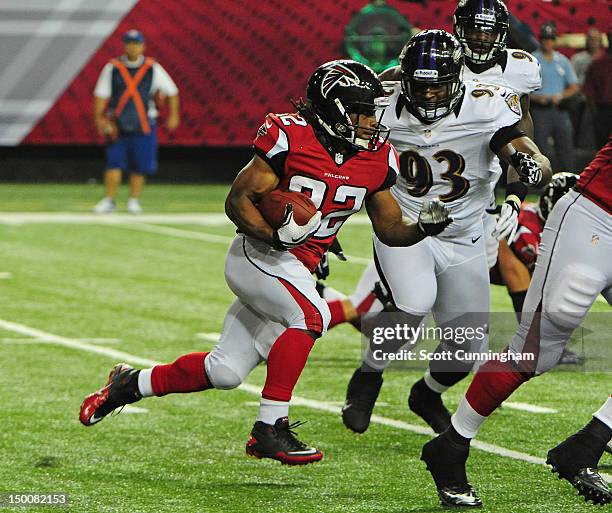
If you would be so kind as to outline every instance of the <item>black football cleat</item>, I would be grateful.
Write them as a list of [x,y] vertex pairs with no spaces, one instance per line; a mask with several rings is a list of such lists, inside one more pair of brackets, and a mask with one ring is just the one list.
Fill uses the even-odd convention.
[[463,507],[478,508],[482,506],[482,501],[467,480],[465,466],[469,453],[469,444],[456,444],[444,433],[426,443],[423,447],[420,459],[425,462],[427,469],[431,474],[436,485],[439,498],[442,505],[448,507]]
[[87,396],[81,405],[79,418],[82,424],[86,426],[91,426],[97,423],[110,413],[116,409],[137,401],[143,398],[138,389],[138,375],[139,371],[124,363],[121,363],[114,366],[110,371],[107,383],[103,388]]
[[423,377],[412,386],[408,400],[408,405],[410,410],[420,417],[432,428],[435,433],[443,433],[450,425],[450,421],[451,417],[450,413],[443,403],[441,395],[431,390],[426,384]]
[[345,426],[349,429],[357,433],[363,433],[368,429],[373,409],[377,399],[383,382],[382,373],[378,372],[362,372],[361,368],[357,368],[353,374],[348,384],[345,404],[342,409],[342,419]]
[[296,433],[292,430],[304,423],[300,422],[289,424],[287,416],[279,419],[272,426],[258,420],[254,425],[246,445],[246,453],[259,459],[268,458],[276,460],[287,465],[303,465],[320,461],[323,457],[323,453],[314,447],[309,447],[296,438]]
[[552,472],[558,475],[559,479],[565,479],[573,486],[584,499],[598,505],[604,505],[612,502],[612,490],[597,471],[597,460],[589,464],[584,462],[585,449],[577,435],[573,435],[548,452],[546,463],[552,467]]

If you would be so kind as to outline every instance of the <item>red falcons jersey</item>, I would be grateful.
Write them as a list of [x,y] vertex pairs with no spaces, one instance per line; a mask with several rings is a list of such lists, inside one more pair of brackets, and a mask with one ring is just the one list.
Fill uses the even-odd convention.
[[532,271],[535,265],[542,233],[544,226],[544,222],[540,216],[536,205],[527,203],[522,206],[518,219],[519,227],[517,231],[516,236],[511,246],[511,248],[520,260]]
[[585,169],[581,174],[575,188],[585,196],[612,215],[612,137],[610,137],[606,145],[603,146],[596,155],[594,159]]
[[394,184],[399,168],[397,152],[389,142],[376,152],[359,151],[349,156],[327,150],[316,135],[312,126],[298,114],[268,114],[254,141],[255,152],[268,163],[280,179],[279,190],[300,192],[308,195],[322,215],[321,226],[307,242],[290,251],[311,271],[315,269],[342,225],[351,215],[359,211],[369,196],[377,191],[389,188]]

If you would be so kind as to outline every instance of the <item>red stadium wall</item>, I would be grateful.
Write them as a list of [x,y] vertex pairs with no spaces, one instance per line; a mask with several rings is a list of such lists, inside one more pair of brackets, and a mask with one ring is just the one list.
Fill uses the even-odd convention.
[[[312,70],[321,63],[342,56],[342,41],[344,28],[355,12],[365,5],[366,0],[338,0],[333,5],[327,0],[269,0],[262,2],[243,0],[141,0],[125,18],[24,140],[25,144],[102,144],[93,129],[91,119],[92,92],[100,71],[109,59],[121,53],[121,34],[132,27],[142,30],[147,38],[147,54],[155,58],[168,70],[180,89],[182,109],[182,125],[175,134],[166,134],[161,121],[160,143],[170,145],[248,146],[257,128],[267,112],[292,110],[289,99],[303,95],[306,81]],[[593,1],[555,2],[512,0],[508,4],[513,13],[537,32],[540,24],[555,19],[560,33],[586,31],[592,24],[606,30],[612,7],[609,2]],[[431,1],[428,6],[397,0],[388,3],[401,11],[414,26],[450,29],[456,0]]]

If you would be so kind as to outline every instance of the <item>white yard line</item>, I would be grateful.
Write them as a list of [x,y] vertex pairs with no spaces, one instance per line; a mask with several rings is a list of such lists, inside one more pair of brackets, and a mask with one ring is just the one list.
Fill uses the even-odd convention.
[[[136,216],[129,214],[114,214],[102,215],[90,213],[64,213],[50,212],[28,213],[15,212],[15,213],[0,212],[0,224],[14,225],[38,223],[47,224],[105,224],[128,229],[194,240],[199,240],[214,243],[227,244],[232,241],[233,237],[224,236],[189,230],[171,228],[147,223],[176,224],[190,224],[208,226],[222,226],[231,224],[224,214],[216,213],[188,214],[145,214]],[[350,225],[370,225],[369,218],[364,214],[351,216]],[[364,265],[370,265],[371,259],[353,255],[346,255],[349,263]],[[606,304],[608,303],[602,296],[598,296],[595,301]]]
[[[0,344],[30,345],[31,344],[55,344],[55,341],[42,338],[0,338]],[[106,344],[119,344],[121,339],[111,338],[84,338],[82,339],[74,339],[80,342],[84,342],[88,343],[105,345]]]
[[[0,328],[9,331],[30,337],[51,340],[57,345],[101,355],[115,360],[124,361],[141,366],[150,367],[160,363],[153,360],[110,348],[100,346],[53,334],[17,323],[0,319]],[[471,446],[495,455],[545,466],[545,460],[540,458],[492,444],[474,440]],[[433,435],[431,429],[378,415],[373,415],[371,422],[427,436]],[[326,411],[338,415],[342,407],[320,401],[294,396],[291,404],[307,407],[319,411]],[[240,385],[239,390],[259,396],[261,392],[260,387],[244,383]],[[608,481],[612,480],[612,476],[607,474],[601,476]]]
[[222,244],[226,245],[230,243],[234,240],[234,237],[219,235],[196,231],[180,229],[152,224],[140,223],[116,223],[111,225],[115,227],[138,231],[152,233],[174,237]]
[[122,413],[135,414],[139,414],[148,413],[149,411],[148,409],[131,405],[130,406],[129,404],[124,406],[121,412]]
[[196,338],[209,341],[216,342],[217,342],[221,335],[220,333],[212,332],[205,332],[201,333],[196,333],[195,336]]
[[[219,235],[196,231],[167,227],[150,224],[132,222],[134,223],[112,223],[112,226],[115,227],[164,235],[195,240],[200,240],[215,243],[228,244],[233,241],[234,237],[223,236]],[[347,254],[347,263],[363,265],[369,265],[372,259]]]
[[558,410],[546,407],[539,406],[521,402],[504,402],[503,406],[511,409],[529,412],[529,413],[546,414],[553,414],[558,413]]
[[0,279],[5,280],[11,279],[13,276],[11,272],[0,272]]
[[178,224],[187,224],[207,226],[230,226],[232,222],[222,213],[184,213],[150,214],[135,215],[124,213],[103,214],[60,212],[0,212],[0,224],[14,225],[33,224],[106,224],[139,223]]

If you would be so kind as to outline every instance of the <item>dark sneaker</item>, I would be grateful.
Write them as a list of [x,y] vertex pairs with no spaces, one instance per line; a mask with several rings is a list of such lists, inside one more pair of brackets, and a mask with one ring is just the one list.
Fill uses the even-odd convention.
[[81,405],[79,418],[82,424],[86,426],[91,426],[100,421],[106,416],[114,410],[127,404],[135,402],[143,398],[138,389],[138,375],[139,371],[123,363],[114,366],[109,375],[107,383],[103,388],[87,396]]
[[552,472],[558,475],[559,479],[566,479],[587,502],[591,500],[594,504],[603,505],[612,502],[612,490],[597,471],[597,460],[590,463],[582,461],[586,452],[577,435],[573,435],[549,451],[546,463],[552,467]]
[[456,444],[449,439],[445,433],[431,440],[423,446],[421,458],[425,463],[435,482],[442,506],[482,507],[482,501],[467,480],[465,466],[469,453],[469,444]]
[[287,416],[279,419],[272,426],[258,420],[254,425],[250,437],[246,445],[246,454],[258,458],[270,458],[279,461],[283,464],[292,465],[303,465],[320,461],[323,457],[323,453],[313,447],[309,447],[296,438],[296,433],[292,430],[304,423],[300,422],[289,424]]
[[376,372],[362,372],[360,367],[353,374],[347,387],[346,402],[342,409],[342,419],[345,426],[349,429],[357,433],[363,433],[368,429],[372,412],[380,391],[383,382],[382,373]]
[[442,402],[441,395],[431,390],[425,383],[424,379],[421,379],[412,386],[408,400],[408,405],[410,410],[420,417],[438,434],[444,432],[450,425],[451,414]]

